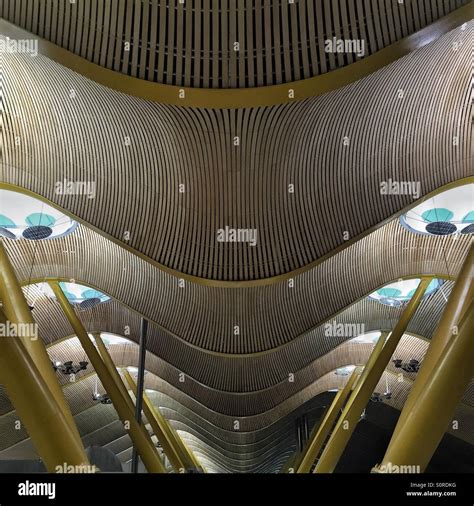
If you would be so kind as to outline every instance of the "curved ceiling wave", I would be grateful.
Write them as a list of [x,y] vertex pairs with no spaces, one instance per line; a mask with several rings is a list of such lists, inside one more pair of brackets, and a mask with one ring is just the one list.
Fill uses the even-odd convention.
[[[297,391],[314,379],[313,368],[319,364],[318,360],[348,340],[349,336],[327,337],[325,323],[296,339],[287,345],[269,353],[244,356],[216,356],[186,346],[158,328],[155,324],[149,323],[148,350],[157,357],[147,366],[149,370],[158,370],[164,380],[194,396],[199,400],[205,398],[207,406],[217,411],[230,412],[225,400],[232,397],[224,393],[255,392],[256,395],[238,396],[239,404],[233,404],[237,413],[245,407],[247,413],[268,406],[272,407],[281,399]],[[28,300],[34,309],[41,336],[53,345],[59,341],[64,356],[57,357],[62,361],[73,359],[76,364],[83,358],[81,348],[74,347],[74,339],[61,340],[72,331],[68,322],[60,310],[58,305],[42,296],[37,289],[31,287],[26,290]],[[86,329],[92,333],[99,331],[122,333],[128,328],[132,341],[138,342],[140,317],[114,300],[85,311],[80,311],[78,315]],[[367,331],[393,328],[400,317],[401,309],[375,303],[366,297],[338,314],[332,321],[340,325],[348,324]],[[452,282],[446,282],[442,289],[423,301],[409,325],[408,332],[430,338],[438,322],[450,293]],[[113,350],[118,362],[123,361],[123,348],[114,346]],[[287,382],[290,371],[294,376],[294,383]],[[185,384],[179,381],[182,371],[186,376]],[[128,350],[132,344],[128,343],[124,345]],[[270,389],[277,390],[270,396]],[[136,351],[133,360],[137,360]]]
[[[209,441],[211,445],[215,446],[216,438],[221,440],[218,446],[225,448],[229,440],[234,441],[238,445],[259,443],[254,447],[255,455],[264,455],[269,453],[265,448],[271,447],[270,442],[278,438],[284,431],[289,419],[294,419],[308,410],[308,402],[316,401],[320,393],[343,386],[347,378],[331,373],[316,381],[310,392],[303,398],[299,399],[297,404],[279,412],[279,418],[263,426],[259,429],[250,429],[246,419],[242,419],[241,431],[234,431],[232,423],[217,422],[221,429],[213,428],[206,423],[202,424],[196,416],[195,406],[192,406],[190,412],[182,409],[179,404],[189,405],[186,399],[172,401],[164,403],[172,408],[173,414],[169,421],[176,427],[176,421],[182,421],[189,426],[189,417],[195,419],[197,423],[191,423],[197,431],[201,439]],[[76,417],[92,406],[90,398],[90,390],[95,380],[94,375],[65,388],[65,395],[71,403],[71,407]],[[459,430],[450,432],[467,441],[472,441],[471,425],[469,421],[469,407],[460,404],[455,416],[459,422]],[[3,445],[8,446],[19,442],[26,437],[26,433],[7,429],[15,418],[15,412],[11,412],[0,418],[0,423],[4,428],[5,437],[2,441]],[[401,382],[395,381],[392,386],[393,397],[386,403],[400,410],[409,390],[411,383],[406,381]],[[154,388],[163,388],[162,384],[156,377],[147,375],[146,384]],[[383,377],[375,389],[379,390],[385,388],[385,379]],[[215,437],[209,437],[203,428],[207,426],[214,433]],[[95,422],[91,419],[87,425],[90,427]],[[102,420],[97,420],[98,427],[102,426]]]
[[[187,396],[196,400],[199,404],[199,411],[207,414],[211,409],[213,418],[217,413],[232,417],[244,417],[251,416],[257,419],[258,415],[265,411],[279,412],[290,397],[297,398],[300,391],[309,387],[319,376],[348,363],[365,363],[373,345],[348,342],[349,337],[333,338],[324,338],[328,345],[324,348],[313,346],[320,336],[313,336],[313,343],[306,352],[321,357],[288,369],[288,364],[280,364],[284,375],[289,370],[294,373],[294,382],[288,381],[288,376],[265,390],[255,391],[243,390],[238,393],[234,393],[218,391],[219,385],[214,382],[202,385],[187,375],[185,381],[181,382],[180,373],[184,370],[188,375],[188,368],[177,369],[153,355],[148,355],[146,364],[147,370],[159,373],[163,381],[162,385],[167,390],[173,386]],[[423,322],[431,320],[431,332],[435,327],[444,306],[445,298],[450,295],[448,291],[443,294],[439,292],[424,300],[414,319],[413,331],[423,332]],[[394,356],[407,362],[413,358],[421,362],[429,343],[422,339],[406,335],[403,339]],[[48,349],[52,360],[79,362],[84,356],[76,338],[58,342]],[[112,346],[110,351],[115,363],[134,365],[138,363],[138,345],[131,343]],[[44,313],[51,315],[61,323],[61,315],[54,306],[46,307],[36,303],[34,309],[40,328],[40,335],[56,335],[56,329],[49,325],[43,325]],[[256,369],[264,369],[275,360],[270,356],[265,363],[259,360],[255,363],[248,359],[245,368],[240,367],[240,372],[246,376],[248,371]],[[375,305],[384,308],[385,314],[392,313],[388,330],[395,324],[400,313],[400,308],[392,308],[370,301],[371,308]],[[366,330],[376,329],[381,319],[371,320],[370,313],[359,319],[367,322]],[[80,315],[86,327],[90,322],[90,312],[87,311]],[[467,404],[473,405],[472,393],[468,391],[464,400]],[[231,360],[226,363],[220,361],[220,370],[232,367]],[[400,371],[391,363],[387,370],[395,375]],[[353,314],[337,321],[358,321]],[[155,337],[153,331],[150,336],[150,348],[154,349]],[[62,384],[67,383],[69,377],[65,377]],[[133,336],[138,330],[132,327]],[[412,376],[407,373],[407,378],[413,380]],[[268,415],[263,413],[263,418],[268,419]],[[210,367],[214,369],[211,358]],[[68,331],[66,323],[64,332]],[[320,334],[324,332],[322,328]]]
[[[194,347],[223,354],[252,354],[282,346],[331,317],[360,298],[380,287],[399,278],[423,275],[455,276],[468,250],[471,238],[468,234],[454,240],[450,235],[433,237],[411,233],[395,219],[304,273],[294,278],[294,286],[290,289],[287,281],[268,286],[232,290],[187,283],[181,288],[177,279],[161,271],[154,266],[89,229],[80,225],[73,234],[53,241],[30,242],[26,241],[4,242],[22,284],[46,278],[74,279],[81,284],[93,287],[128,306],[160,326],[162,330]],[[128,282],[132,273],[141,283],[133,284]],[[234,325],[239,325],[240,333],[235,336]],[[416,252],[420,247],[423,251],[422,257]],[[150,294],[144,299],[142,293]]]
[[[202,385],[196,382],[193,378],[186,376],[184,381],[179,380],[180,372],[154,355],[149,353],[146,362],[147,370],[160,376],[163,381],[177,388],[203,405],[201,411],[205,413],[210,410],[216,413],[238,418],[259,415],[273,409],[281,409],[287,400],[309,386],[318,378],[347,364],[365,364],[373,348],[373,343],[362,343],[344,342],[336,345],[331,350],[293,373],[293,381],[288,381],[288,374],[285,380],[266,389],[257,391],[229,392],[219,391],[214,384]],[[429,342],[421,338],[406,334],[402,339],[394,354],[395,358],[407,363],[414,358],[421,363],[428,347]],[[53,361],[71,360],[75,363],[81,359],[83,352],[76,339],[72,339],[51,347],[49,353]],[[129,345],[125,347],[112,347],[109,352],[116,363],[124,363],[135,367],[138,363],[137,345]],[[462,402],[474,407],[473,382],[466,392]],[[386,370],[396,376],[400,371],[392,361]],[[406,378],[413,381],[415,376],[407,371]],[[62,382],[66,384],[69,378],[65,377]],[[78,373],[77,380],[82,377]]]
[[[176,274],[213,282],[266,280],[306,268],[415,202],[411,195],[385,195],[379,190],[382,182],[405,180],[421,181],[420,198],[443,185],[472,174],[471,134],[468,120],[472,106],[469,93],[471,56],[467,42],[454,52],[452,43],[466,41],[474,29],[471,22],[465,30],[457,29],[438,40],[358,82],[323,96],[276,107],[229,110],[192,109],[158,104],[120,94],[92,82],[41,56],[4,54],[4,139],[1,181],[22,186],[46,198],[120,242]],[[95,198],[57,192],[57,183],[85,181],[96,184]],[[52,79],[55,83],[54,94],[48,86]]]
[[[198,88],[248,88],[292,82],[326,73],[372,54],[417,31],[466,4],[470,0],[406,0],[402,2],[354,2],[350,0],[309,0],[293,2],[257,0],[252,2],[225,0],[216,3],[209,0],[187,0],[181,4],[178,0],[126,0],[107,2],[100,0],[82,0],[78,2],[59,0],[53,5],[47,0],[5,0],[0,5],[0,16],[17,25],[96,64],[137,78],[169,85]],[[359,41],[350,52],[328,51],[327,41]]]
[[[307,414],[310,427],[321,415],[322,409],[330,403],[332,394],[322,394],[287,416],[278,421],[271,429],[252,433],[237,433],[213,426],[182,405],[160,393],[150,392],[150,399],[163,413],[173,427],[197,438],[195,445],[205,454],[216,459],[227,471],[244,472],[252,472],[273,465],[281,459],[282,453],[292,451],[296,444],[294,426],[295,420],[303,414]],[[87,407],[84,403],[75,413],[75,419],[85,445],[104,445],[116,453],[129,449],[129,438],[111,405],[95,405]],[[0,424],[6,437],[0,444],[0,456],[6,459],[14,444],[16,452],[20,451],[23,458],[35,458],[36,453],[25,431],[10,430],[9,423],[15,411],[0,420]],[[82,391],[87,392],[94,381],[92,377],[88,384],[80,385]]]

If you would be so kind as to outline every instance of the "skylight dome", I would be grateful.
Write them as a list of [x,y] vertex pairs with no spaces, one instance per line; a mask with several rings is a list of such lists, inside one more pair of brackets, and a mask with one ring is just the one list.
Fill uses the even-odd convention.
[[376,343],[381,335],[381,331],[375,331],[371,332],[367,332],[369,333],[362,334],[354,338],[349,340],[349,343],[358,343],[365,344]]
[[99,291],[86,286],[74,283],[64,282],[60,282],[59,285],[70,302],[73,304],[79,305],[85,309],[110,300],[110,297]]
[[22,239],[35,240],[52,239],[62,237],[74,231],[77,226],[76,222],[56,209],[43,202],[28,195],[13,191],[0,189],[0,236],[12,239]]
[[401,224],[414,233],[429,235],[449,235],[457,233],[466,234],[474,233],[474,184],[466,184],[445,191],[421,203],[400,217]]
[[114,334],[105,332],[101,332],[100,334],[101,338],[106,345],[115,345],[132,344],[132,341],[121,336]]
[[[375,300],[383,304],[396,307],[401,305],[405,302],[409,301],[415,292],[420,282],[419,277],[414,279],[408,279],[389,284],[377,290],[369,295],[369,299]],[[431,281],[425,292],[424,297],[428,296],[440,288],[443,283],[441,279],[436,278]]]
[[354,370],[355,369],[355,365],[350,365],[336,369],[335,374],[341,376],[347,376],[351,374]]

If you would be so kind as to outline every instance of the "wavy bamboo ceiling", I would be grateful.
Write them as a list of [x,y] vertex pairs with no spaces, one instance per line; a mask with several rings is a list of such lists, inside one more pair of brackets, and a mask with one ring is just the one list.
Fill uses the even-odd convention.
[[[211,472],[277,472],[296,450],[295,423],[306,413],[311,428],[333,397],[326,391],[343,386],[347,378],[334,373],[339,367],[366,363],[373,345],[351,343],[348,336],[327,337],[324,324],[329,321],[365,325],[365,330],[392,330],[402,311],[366,298],[372,291],[397,279],[434,275],[447,279],[441,289],[422,301],[393,358],[422,360],[472,240],[469,234],[444,237],[414,234],[399,222],[398,215],[418,202],[409,195],[382,195],[380,183],[392,180],[421,181],[419,198],[472,179],[472,44],[474,21],[420,44],[417,50],[385,66],[379,64],[367,77],[325,94],[274,106],[227,108],[174,106],[114,91],[42,55],[0,53],[2,103],[0,188],[23,189],[54,205],[80,223],[68,236],[42,241],[1,239],[14,265],[52,360],[81,360],[85,357],[56,301],[31,284],[47,279],[73,280],[107,294],[112,300],[77,312],[87,330],[123,334],[129,328],[131,343],[109,347],[116,365],[136,366],[140,316],[149,319],[146,387],[155,390],[150,396]],[[323,41],[330,36],[364,40],[369,57],[470,3],[466,0],[348,1],[233,1],[188,0],[184,2],[105,0],[58,1],[55,9],[43,0],[0,0],[0,15],[12,23],[114,73],[117,82],[129,76],[159,84],[200,88],[215,92],[281,84],[340,71],[350,73],[356,57],[324,52]],[[111,406],[95,405],[90,394],[96,378],[91,366],[70,386],[59,376],[85,444],[105,445],[127,463],[132,446]],[[35,453],[25,431],[13,430],[16,415],[4,390],[0,388],[0,458],[31,458]],[[389,381],[394,395],[385,404],[401,410],[416,375],[408,374],[396,382],[397,369],[390,362],[376,390],[382,392]],[[455,414],[461,428],[450,433],[472,445],[474,385],[471,381]],[[256,245],[217,241],[218,228],[256,229]],[[57,182],[94,182],[96,197],[57,194]],[[234,51],[229,41],[241,40],[240,51]]]
[[[471,52],[469,42],[474,22],[464,30],[457,29],[437,41],[354,84],[324,96],[275,107],[229,110],[213,110],[182,108],[152,103],[111,91],[68,70],[42,56],[7,54],[3,56],[5,111],[2,180],[23,186],[45,197],[133,249],[177,273],[212,280],[234,281],[263,280],[308,266],[413,203],[411,195],[384,195],[379,191],[381,182],[403,178],[408,173],[413,181],[421,181],[421,196],[472,173],[470,113]],[[57,181],[93,181],[97,187],[97,198],[55,194]],[[258,243],[253,247],[247,242],[218,242],[218,229],[256,229]],[[465,41],[455,52],[452,43]]]

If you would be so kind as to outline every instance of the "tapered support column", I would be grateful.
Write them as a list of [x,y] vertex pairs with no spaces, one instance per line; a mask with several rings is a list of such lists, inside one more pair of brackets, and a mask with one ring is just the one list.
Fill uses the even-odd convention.
[[445,307],[442,317],[434,334],[431,339],[429,347],[423,360],[415,382],[412,387],[396,426],[388,450],[401,428],[407,423],[407,419],[412,408],[417,402],[419,396],[425,389],[425,382],[430,378],[435,365],[443,354],[452,333],[474,296],[474,242],[470,248],[458,275],[454,286]]
[[[459,403],[466,388],[474,374],[474,302],[472,302],[458,328],[458,333],[451,334],[443,355],[438,359],[425,382],[423,389],[418,396],[417,400],[406,414],[406,421],[397,433],[393,435],[391,442],[380,467],[376,466],[375,471],[384,472],[394,472],[398,466],[419,466],[417,471],[424,472],[450,423],[456,407]],[[403,412],[407,409],[405,405]]]
[[93,336],[101,357],[110,374],[114,380],[117,386],[120,390],[123,397],[129,406],[131,412],[134,412],[134,407],[133,402],[122,380],[114,362],[113,361],[99,333],[93,333]]
[[124,425],[128,425],[128,431],[133,443],[137,448],[144,464],[147,470],[151,473],[165,473],[166,470],[155,447],[148,433],[135,419],[134,414],[129,405],[124,398],[119,388],[105,365],[70,303],[57,283],[51,281],[50,285],[55,294],[57,299],[60,304],[74,331],[97,374],[102,384],[110,397],[117,412]]
[[[171,433],[168,423],[153,405],[144,391],[143,396],[143,410],[148,421],[151,425],[155,434],[160,442],[166,455],[168,458],[173,468],[177,472],[184,472],[189,465],[185,456],[183,456],[181,451]],[[135,396],[137,391],[137,385],[127,370],[125,369],[123,372],[125,378],[130,388]]]
[[356,367],[343,389],[338,391],[330,407],[322,421],[307,449],[305,454],[296,472],[300,474],[305,473],[309,473],[314,462],[319,454],[324,443],[329,434],[332,427],[337,418],[355,383],[361,372],[361,367]]
[[421,301],[424,293],[432,279],[424,278],[420,282],[414,294],[402,314],[394,329],[389,336],[382,349],[370,368],[357,384],[344,409],[314,471],[316,473],[328,473],[333,472],[360,418],[362,412],[366,406],[377,384],[381,377],[410,321]]
[[[0,298],[3,304],[3,310],[8,321],[16,325],[23,325],[23,328],[27,328],[34,329],[36,326],[29,307],[17,278],[15,272],[6,252],[3,242],[0,239]],[[56,376],[42,339],[32,332],[28,335],[25,335],[20,338],[26,350],[32,359],[54,398],[60,407],[73,435],[78,443],[81,441],[80,436],[70,410]],[[88,461],[84,449],[84,459]]]
[[[89,462],[85,454],[82,442],[75,437],[59,405],[21,341],[16,337],[1,337],[0,342],[0,383],[4,385],[10,399],[48,471],[56,473],[56,466],[63,468],[64,464],[76,466],[87,466]],[[1,325],[7,325],[7,318],[0,309],[0,321]]]

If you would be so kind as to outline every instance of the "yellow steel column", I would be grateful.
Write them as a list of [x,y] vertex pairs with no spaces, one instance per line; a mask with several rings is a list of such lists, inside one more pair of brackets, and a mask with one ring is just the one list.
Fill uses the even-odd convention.
[[[29,307],[17,278],[16,274],[7,254],[2,240],[0,240],[0,298],[3,304],[3,310],[8,321],[16,325],[26,324],[22,328],[35,328],[35,323]],[[31,357],[63,413],[70,428],[71,432],[78,442],[82,442],[70,410],[56,376],[42,339],[35,335],[31,334],[20,337],[26,350]],[[83,459],[88,460],[84,451]]]
[[415,292],[396,325],[386,341],[377,358],[361,380],[357,384],[344,409],[314,471],[316,473],[328,473],[333,472],[359,420],[360,416],[375,388],[409,323],[420,303],[424,293],[432,278],[422,278]]
[[313,464],[317,457],[330,431],[355,383],[361,372],[361,367],[356,367],[351,376],[346,383],[343,389],[339,390],[334,398],[332,403],[315,434],[307,449],[305,454],[296,472],[299,474],[304,473],[309,473]]
[[[150,410],[147,404],[148,399],[144,392],[144,400],[143,411],[160,443],[173,468],[176,472],[185,471],[185,466],[175,453],[174,448],[169,446],[168,439],[157,422],[153,414]],[[99,334],[94,334],[95,340],[103,361],[116,382],[133,413],[134,409],[133,402],[109,353]],[[125,368],[124,373],[134,394],[136,395],[136,385],[126,369]]]
[[449,425],[456,407],[460,401],[465,390],[474,374],[474,302],[472,302],[459,326],[457,335],[452,333],[444,353],[433,367],[415,404],[410,407],[410,412],[406,414],[406,422],[397,433],[392,436],[391,444],[385,455],[380,467],[376,466],[375,471],[384,472],[393,472],[400,466],[419,466],[419,472],[424,472]]
[[[194,463],[189,461],[178,446],[176,439],[173,436],[167,421],[159,411],[155,408],[147,395],[143,391],[143,409],[146,417],[162,445],[163,449],[174,469],[178,472],[182,472],[191,467],[195,467]],[[124,368],[123,373],[125,378],[135,396],[137,391],[137,387],[135,382],[128,371]]]
[[470,248],[461,268],[443,313],[442,317],[432,338],[426,354],[423,360],[415,382],[410,392],[398,421],[390,443],[388,449],[389,451],[391,445],[399,431],[405,424],[412,407],[416,403],[419,396],[425,388],[425,383],[431,375],[435,365],[443,354],[446,346],[450,339],[454,328],[458,323],[474,295],[474,242]]
[[137,449],[147,470],[151,473],[166,473],[166,470],[156,449],[147,431],[135,419],[134,414],[108,370],[70,303],[57,282],[50,282],[50,285],[58,300],[76,335],[85,351],[101,382],[110,397],[117,412],[123,423],[129,426],[128,431],[134,445]]
[[[33,360],[26,350],[20,339],[16,337],[1,337],[0,342],[0,383],[4,385],[11,401],[46,467],[49,472],[56,472],[57,465],[63,468],[64,464],[83,467],[89,464],[81,441],[77,439],[71,431],[63,412],[42,376],[39,372]],[[6,317],[0,308],[0,323],[4,326],[9,325]]]
[[103,362],[120,390],[122,395],[129,406],[131,411],[134,412],[134,405],[128,391],[125,386],[115,365],[99,333],[93,333],[93,335]]

